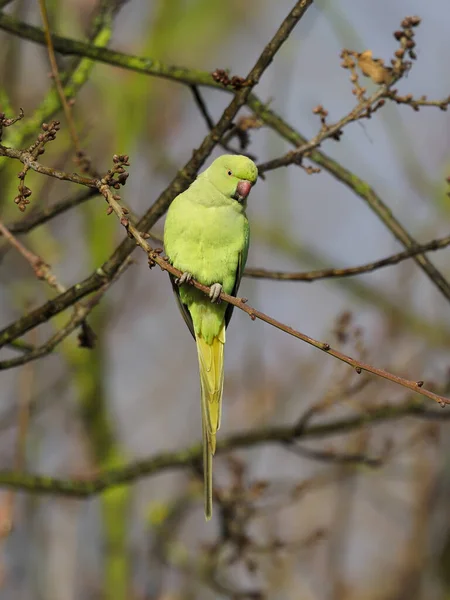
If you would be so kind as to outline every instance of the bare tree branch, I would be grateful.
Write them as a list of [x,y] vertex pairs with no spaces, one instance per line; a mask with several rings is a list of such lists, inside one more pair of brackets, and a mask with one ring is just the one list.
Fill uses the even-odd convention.
[[[6,470],[0,470],[0,486],[18,489],[38,494],[50,494],[84,498],[99,494],[106,490],[133,482],[140,478],[154,475],[170,469],[189,468],[196,470],[196,465],[201,461],[202,449],[200,443],[180,451],[159,453],[143,460],[137,461],[123,468],[111,469],[90,480],[61,479]],[[216,455],[242,448],[249,448],[265,444],[290,444],[295,440],[316,439],[351,432],[363,426],[372,426],[388,421],[394,421],[407,416],[440,420],[450,418],[450,412],[443,412],[427,408],[423,403],[409,401],[396,406],[391,404],[372,409],[364,414],[313,425],[303,426],[268,427],[232,435],[217,442]]]
[[442,238],[433,240],[427,243],[418,245],[416,248],[395,254],[385,258],[359,266],[346,268],[338,268],[322,269],[306,272],[289,272],[269,270],[262,268],[246,268],[244,275],[251,278],[256,278],[271,279],[289,281],[305,281],[309,282],[321,279],[346,277],[358,275],[374,271],[387,266],[391,266],[413,257],[418,254],[430,251],[435,251],[446,247],[450,245],[450,235]]

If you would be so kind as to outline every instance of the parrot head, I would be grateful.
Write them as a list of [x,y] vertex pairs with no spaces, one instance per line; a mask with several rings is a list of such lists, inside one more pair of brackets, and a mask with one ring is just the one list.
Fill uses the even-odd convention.
[[214,186],[226,196],[244,205],[252,187],[256,183],[258,175],[258,171],[254,162],[246,156],[240,155],[222,155],[213,162],[206,172],[209,180],[214,184]]

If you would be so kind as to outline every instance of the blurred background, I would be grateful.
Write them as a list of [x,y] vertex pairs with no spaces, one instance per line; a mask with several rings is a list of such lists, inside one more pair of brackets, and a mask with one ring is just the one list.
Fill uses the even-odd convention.
[[[217,456],[214,471],[219,500],[211,523],[204,522],[201,477],[191,468],[165,472],[86,500],[0,491],[0,516],[4,524],[0,542],[0,598],[16,600],[266,598],[280,600],[376,600],[445,599],[450,597],[450,470],[445,411],[430,419],[405,417],[372,425],[371,409],[412,403],[415,399],[405,388],[362,374],[236,309],[227,336],[224,412],[220,439],[234,432],[295,423],[311,409],[316,423],[368,414],[366,426],[301,442],[301,447],[266,444]],[[83,479],[163,451],[189,448],[200,441],[200,405],[197,358],[194,343],[177,309],[166,273],[148,270],[143,252],[136,250],[133,264],[108,292],[88,320],[98,338],[94,350],[79,348],[75,332],[47,358],[0,373],[0,467],[14,468],[20,448],[25,452],[23,469],[66,479]],[[449,393],[450,322],[448,302],[412,260],[363,276],[306,283],[243,279],[240,292],[258,309],[351,355],[414,380],[423,379],[441,393]],[[313,108],[322,103],[333,123],[355,106],[348,71],[341,69],[340,49],[367,50],[388,62],[398,45],[392,34],[407,14],[423,17],[416,34],[418,60],[398,91],[440,100],[450,94],[448,1],[379,0],[315,1],[254,90],[261,99],[308,139],[321,129]],[[114,152],[130,155],[130,176],[121,198],[137,215],[143,214],[199,145],[208,130],[187,86],[98,63],[77,95],[73,113],[83,148],[101,172],[111,167]],[[247,266],[291,271],[360,265],[403,249],[358,195],[325,172],[310,175],[295,165],[269,173],[251,193],[248,211],[253,236]],[[321,149],[371,185],[403,225],[420,243],[448,234],[450,215],[445,178],[450,172],[450,118],[445,111],[388,104],[371,119],[348,126],[340,142],[326,141]],[[129,0],[116,15],[109,48],[207,72],[222,67],[244,77],[291,7],[294,1]],[[97,196],[21,237],[22,242],[46,260],[66,288],[81,280],[105,261],[125,235],[115,216],[106,216],[104,200]],[[39,126],[27,131],[27,119],[44,115],[51,82],[46,48],[0,31],[0,110],[15,115],[22,106],[26,118],[5,133],[4,144],[25,146],[36,138]],[[0,324],[2,328],[55,294],[35,278],[28,263],[0,240]],[[85,40],[98,6],[90,0],[47,0],[52,32]],[[75,186],[30,173],[26,180],[33,193],[28,211],[42,209],[79,191]],[[0,206],[2,222],[12,223],[23,217],[13,202],[18,186],[16,161],[0,159]],[[259,162],[280,156],[291,147],[274,132],[265,127],[252,131],[249,150]],[[61,130],[41,161],[71,171],[76,169],[65,117],[60,111]],[[13,0],[4,10],[19,20],[42,27],[38,4],[27,0]],[[217,121],[231,97],[220,90],[201,88],[212,117]],[[23,337],[37,345],[65,322],[61,315]],[[450,276],[449,249],[428,255],[445,276]],[[2,359],[18,355],[13,349],[2,349]],[[24,414],[30,417],[24,434],[19,425]],[[74,59],[58,58],[61,71]],[[162,220],[153,230],[162,234]]]

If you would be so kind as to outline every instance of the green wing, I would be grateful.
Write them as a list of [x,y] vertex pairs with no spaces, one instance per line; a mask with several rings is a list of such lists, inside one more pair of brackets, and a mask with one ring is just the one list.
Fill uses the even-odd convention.
[[179,286],[175,283],[175,279],[176,279],[173,275],[169,274],[175,297],[181,314],[193,337],[195,340],[195,335],[193,323],[192,318],[189,311],[187,306],[182,302],[179,291]]
[[[232,296],[237,296],[238,291],[245,267],[247,259],[250,239],[250,231],[249,224],[247,219],[245,219],[244,234],[244,243],[242,251],[239,254],[238,266],[237,268],[235,282],[233,289],[231,293]],[[225,326],[227,327],[231,318],[234,309],[234,305],[228,304],[225,314]]]

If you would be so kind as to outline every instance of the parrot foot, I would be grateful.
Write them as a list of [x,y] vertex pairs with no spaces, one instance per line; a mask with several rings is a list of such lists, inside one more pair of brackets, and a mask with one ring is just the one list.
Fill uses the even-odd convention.
[[193,276],[192,274],[188,272],[184,272],[181,276],[175,280],[175,284],[179,285],[179,286],[185,283],[190,283],[191,279],[192,281]]
[[215,283],[210,286],[209,298],[210,297],[212,303],[220,302],[220,295],[222,291],[222,285],[219,283]]

